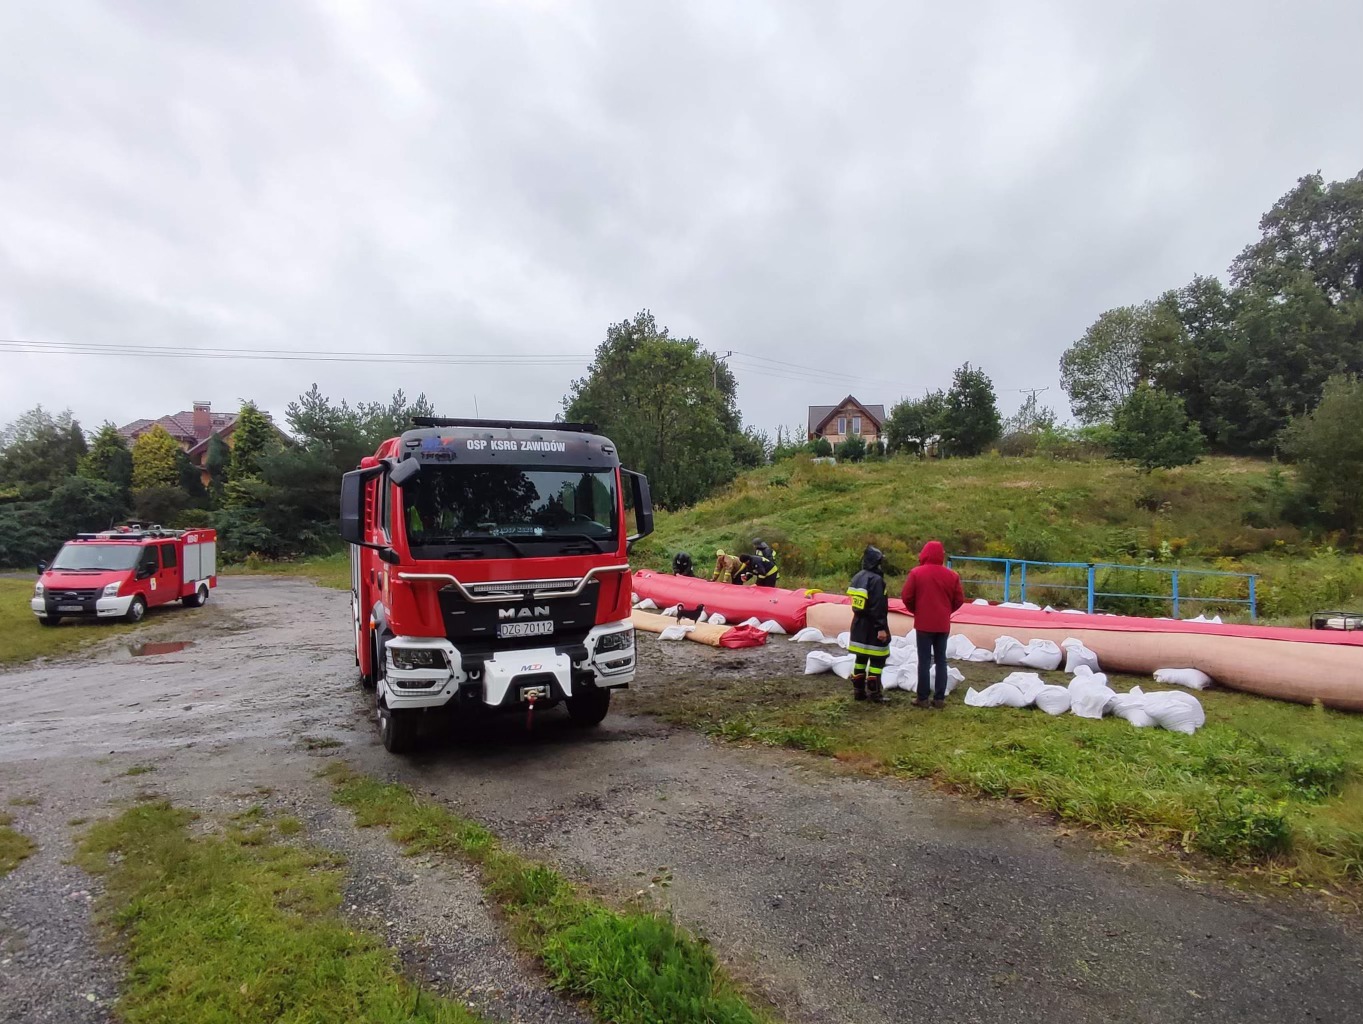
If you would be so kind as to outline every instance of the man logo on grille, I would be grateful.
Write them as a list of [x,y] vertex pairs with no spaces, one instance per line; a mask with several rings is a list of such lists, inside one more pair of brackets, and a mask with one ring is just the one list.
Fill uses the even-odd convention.
[[498,608],[498,616],[499,620],[523,620],[551,617],[551,610],[549,606],[527,606],[519,609],[509,608]]

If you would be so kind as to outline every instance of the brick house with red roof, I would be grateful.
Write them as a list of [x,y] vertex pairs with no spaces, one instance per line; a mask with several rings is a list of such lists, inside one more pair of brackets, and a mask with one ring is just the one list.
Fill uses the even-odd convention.
[[860,436],[872,445],[882,439],[883,426],[886,419],[885,407],[881,404],[863,404],[853,396],[849,395],[836,405],[808,407],[808,440],[822,438],[835,446],[854,434]]
[[190,460],[200,471],[205,485],[210,482],[205,466],[206,456],[210,440],[215,435],[221,438],[230,448],[239,414],[235,412],[225,413],[212,411],[210,401],[195,401],[192,410],[165,415],[154,420],[140,419],[117,429],[130,446],[139,437],[158,424],[169,433],[186,453]]

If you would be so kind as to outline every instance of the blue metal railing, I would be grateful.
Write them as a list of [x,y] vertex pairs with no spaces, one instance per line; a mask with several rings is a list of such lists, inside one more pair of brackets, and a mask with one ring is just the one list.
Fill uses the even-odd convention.
[[[1252,622],[1257,619],[1257,575],[1251,574],[1113,563],[1049,562],[1019,559],[966,556],[955,556],[947,559],[948,567],[962,563],[981,563],[1002,567],[1002,578],[962,578],[963,584],[990,587],[1002,587],[1003,601],[1012,602],[1015,577],[1018,590],[1017,601],[1027,602],[1028,570],[1084,570],[1084,584],[1033,581],[1033,587],[1043,587],[1048,591],[1071,591],[1083,594],[1085,607],[1089,614],[1094,612],[1100,599],[1106,598],[1166,601],[1171,605],[1173,618],[1179,618],[1181,606],[1189,604],[1246,605]],[[1133,572],[1139,574],[1162,574],[1168,577],[1168,587],[1162,593],[1098,590],[1098,574],[1101,569],[1108,575],[1117,572]],[[1214,577],[1246,580],[1247,597],[1199,596],[1180,586],[1191,578],[1197,580]]]

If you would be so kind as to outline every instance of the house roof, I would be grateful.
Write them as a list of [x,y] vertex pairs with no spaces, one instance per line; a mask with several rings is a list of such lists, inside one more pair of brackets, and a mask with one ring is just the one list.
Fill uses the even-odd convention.
[[827,406],[809,406],[809,433],[820,433],[834,416],[837,411],[849,405],[854,406],[875,423],[878,431],[886,419],[884,404],[866,405],[850,394],[839,404]]
[[221,434],[228,431],[239,417],[237,412],[225,413],[214,412],[210,414],[210,429],[205,433],[195,432],[194,412],[190,410],[162,416],[154,420],[140,419],[119,428],[119,433],[127,440],[132,440],[149,430],[155,425],[161,425],[173,438],[196,444],[207,441],[212,434]]

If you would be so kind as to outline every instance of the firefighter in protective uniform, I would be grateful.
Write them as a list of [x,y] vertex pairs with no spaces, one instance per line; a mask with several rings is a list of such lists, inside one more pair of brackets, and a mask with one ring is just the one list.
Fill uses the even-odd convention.
[[759,537],[753,540],[754,550],[754,564],[757,587],[774,588],[779,584],[780,572],[774,549]]
[[856,700],[885,701],[881,684],[882,673],[889,654],[888,600],[883,573],[884,555],[877,547],[868,545],[863,555],[862,568],[854,577],[847,591],[852,603],[853,615],[848,649],[854,656],[854,670],[851,680]]

